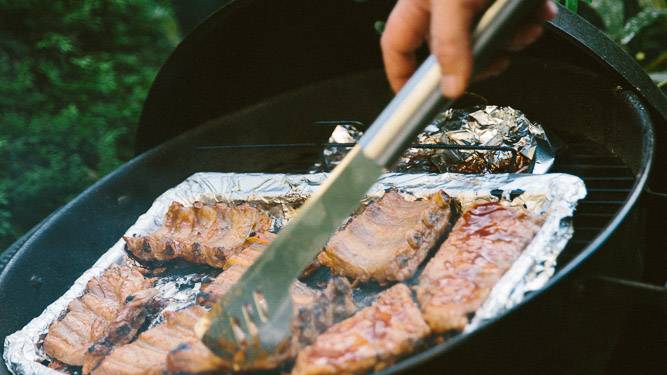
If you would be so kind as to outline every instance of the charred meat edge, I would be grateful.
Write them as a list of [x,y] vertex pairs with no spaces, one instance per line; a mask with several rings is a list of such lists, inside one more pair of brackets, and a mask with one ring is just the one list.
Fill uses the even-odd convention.
[[177,202],[172,202],[165,217],[163,225],[151,234],[140,236],[124,236],[126,243],[126,250],[137,259],[144,262],[168,261],[175,259],[183,259],[189,262],[207,265],[218,268],[223,268],[228,258],[245,248],[247,239],[268,230],[271,224],[270,217],[262,211],[248,204],[231,205],[223,203],[207,204],[200,202],[196,202],[190,207],[186,207]]
[[127,305],[129,296],[151,289],[153,279],[146,278],[135,269],[124,265],[113,265],[101,275],[94,277],[88,282],[82,296],[69,303],[67,312],[58,320],[51,324],[45,337],[43,346],[45,351],[49,356],[69,365],[80,366],[84,364],[84,355],[93,343],[107,335],[109,328],[119,323],[118,318],[125,314],[131,314],[131,311],[144,309],[138,303]]
[[[135,342],[120,347],[103,361],[93,374],[150,374],[156,369],[177,373],[201,373],[231,369],[233,365],[214,355],[194,334],[193,328],[196,321],[206,312],[202,307],[194,306],[167,315],[165,322],[141,334]],[[253,364],[249,369],[263,369],[274,368],[289,357],[295,355],[295,351],[313,341],[318,334],[331,325],[351,315],[357,309],[352,300],[352,287],[344,278],[333,278],[322,293],[296,282],[293,288],[293,296],[295,307],[294,330],[298,333],[293,336],[292,349],[286,357],[268,358],[264,361]],[[232,285],[238,281],[244,270],[248,268],[275,235],[267,233],[260,238],[254,238],[248,249],[229,259],[224,270],[205,290],[199,301],[206,304],[214,303]],[[137,355],[137,350],[149,353],[144,361],[145,367],[136,363],[123,364],[125,356],[133,357]],[[177,338],[170,341],[160,340],[160,336],[169,336]],[[215,284],[215,291],[209,289]]]
[[120,312],[117,318],[112,322],[107,330],[107,334],[90,346],[84,356],[83,366],[82,370],[84,374],[88,374],[97,367],[104,357],[110,353],[115,347],[129,343],[135,338],[139,329],[151,318],[161,311],[164,306],[164,301],[157,298],[158,292],[153,288],[148,288],[126,298],[127,303]]
[[358,374],[380,370],[392,364],[399,358],[412,352],[421,341],[429,335],[430,330],[423,318],[417,305],[413,300],[411,291],[405,284],[399,283],[379,294],[376,301],[369,307],[362,309],[351,317],[332,326],[317,338],[314,343],[299,352],[292,373],[294,375],[319,375],[343,373],[348,374]]

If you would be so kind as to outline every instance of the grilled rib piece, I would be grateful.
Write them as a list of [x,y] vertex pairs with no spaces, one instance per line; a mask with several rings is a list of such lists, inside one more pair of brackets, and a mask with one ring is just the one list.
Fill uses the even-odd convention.
[[230,257],[223,267],[225,270],[216,277],[210,284],[203,286],[197,297],[197,302],[202,305],[210,306],[221,297],[236,283],[255,260],[260,256],[262,252],[275,237],[275,235],[269,232],[265,232],[259,237],[254,237],[248,240],[249,245],[239,253]]
[[185,207],[177,202],[172,202],[165,217],[164,224],[156,231],[149,235],[133,237],[125,236],[127,250],[137,258],[144,261],[164,261],[176,259],[182,259],[194,263],[207,264],[213,267],[222,268],[229,257],[246,247],[246,240],[258,233],[266,231],[270,225],[270,219],[268,215],[247,204],[232,206],[223,203],[207,204],[200,202],[195,202],[192,207]]
[[411,352],[419,341],[429,334],[429,328],[423,319],[408,287],[403,284],[398,284],[380,294],[373,305],[362,310],[351,317],[331,327],[318,337],[313,344],[299,352],[292,375],[312,375],[344,373],[349,374],[358,374],[373,370],[379,370],[391,364],[401,356]]
[[462,330],[468,322],[468,316],[480,307],[496,283],[518,257],[540,228],[541,219],[532,215],[521,207],[506,207],[499,203],[487,203],[472,207],[462,215],[437,253],[429,262],[420,276],[417,295],[424,317],[434,332],[440,333],[451,330]]
[[[329,281],[325,290],[314,297],[312,303],[305,300],[298,301],[293,292],[293,299],[295,307],[295,316],[292,322],[293,326],[292,330],[294,333],[292,344],[293,355],[302,348],[313,343],[319,334],[332,325],[352,315],[358,309],[352,298],[352,286],[345,278],[339,277],[334,277]],[[306,285],[296,282],[293,288],[295,289]],[[306,293],[299,293],[300,296]]]
[[268,356],[251,364],[251,366],[240,369],[234,368],[234,364],[217,357],[200,340],[190,340],[182,343],[168,354],[167,361],[167,370],[172,373],[182,373],[193,374],[219,372],[239,370],[248,371],[265,370],[275,368],[288,359],[294,357],[301,348],[313,342],[320,333],[336,322],[349,316],[355,311],[356,307],[352,301],[352,291],[349,282],[342,278],[333,278],[323,292],[316,291],[297,281],[292,288],[292,296],[295,312],[292,329],[294,333],[288,350],[282,356]]
[[[92,278],[88,283],[82,296],[70,302],[67,312],[63,318],[51,324],[44,340],[44,349],[47,354],[56,359],[69,365],[80,366],[84,364],[84,355],[92,344],[108,334],[109,328],[118,324],[120,315],[126,316],[142,310],[146,306],[140,303],[128,304],[134,295],[151,288],[152,280],[145,278],[140,272],[127,266],[113,265],[100,276]],[[149,303],[151,299],[141,299],[142,302]]]
[[166,372],[166,357],[169,351],[184,342],[196,340],[193,330],[197,320],[206,314],[205,308],[198,306],[194,306],[174,312],[165,312],[165,321],[161,324],[141,333],[135,341],[129,344],[115,348],[92,372],[93,375],[160,375]]
[[[197,374],[231,369],[231,364],[214,355],[194,334],[195,323],[206,313],[205,307],[193,306],[176,312],[165,312],[165,322],[140,334],[136,341],[117,348],[101,362],[99,366],[91,373],[95,375],[143,375],[162,374],[167,372]],[[338,285],[328,288],[336,293],[331,297],[322,297],[326,292],[321,294],[298,282],[293,289],[293,300],[299,311],[310,311],[302,314],[310,317],[296,337],[300,340],[312,340],[318,332],[314,327],[327,324],[329,319],[340,318],[341,315],[348,316],[351,312],[345,314],[340,306],[330,303],[322,308],[319,299],[326,298],[339,304],[342,297],[338,294],[342,286]],[[264,362],[255,364],[257,369],[274,368],[287,358],[267,358]],[[342,279],[337,279],[347,286],[347,303],[351,302],[351,290],[348,283]]]
[[158,294],[157,290],[153,288],[149,288],[138,292],[125,300],[129,301],[121,310],[116,318],[109,326],[106,334],[89,347],[84,356],[83,369],[83,374],[88,374],[99,365],[99,364],[114,348],[128,343],[136,337],[137,332],[146,321],[150,317],[154,316],[162,309],[163,305],[162,301],[156,298]]
[[[204,356],[205,362],[199,357],[190,365],[194,366],[202,363],[208,366],[217,366],[218,358],[211,353],[195,335],[193,330],[197,320],[205,314],[206,310],[198,305],[175,312],[167,312],[163,323],[142,333],[135,342],[116,349],[102,361],[93,374],[125,374],[129,375],[150,374],[161,374],[167,371],[167,356],[172,349],[179,348],[194,348],[193,355]],[[231,256],[222,267],[226,269],[216,277],[212,283],[205,287],[198,297],[198,302],[204,304],[212,304],[230,288],[260,254],[274,236],[268,232],[263,234],[261,238],[254,237],[246,241],[251,244],[237,254]],[[143,358],[135,362],[134,358]]]
[[329,267],[335,273],[363,281],[373,279],[381,283],[394,280],[402,281],[412,276],[429,251],[433,247],[449,226],[451,214],[451,199],[443,192],[439,192],[428,198],[409,202],[394,190],[388,192],[379,200],[370,204],[359,214],[355,216],[331,238],[324,250],[318,257],[320,263]]
[[[117,374],[121,375],[160,374],[167,371],[179,373],[199,373],[230,369],[231,365],[214,355],[195,335],[193,330],[197,320],[205,314],[206,309],[198,305],[175,312],[166,313],[165,322],[140,334],[137,340],[129,344],[117,348],[100,363],[93,374]],[[292,289],[292,297],[299,319],[295,325],[295,341],[309,343],[325,328],[337,321],[352,314],[355,308],[351,298],[351,287],[347,280],[338,278],[331,281],[326,290],[322,293],[308,287],[304,283],[296,282]],[[253,238],[250,246],[228,260],[225,270],[210,284],[206,287],[198,299],[200,303],[211,304],[221,297],[241,276],[275,235],[266,232],[261,238]],[[286,358],[268,358],[262,363],[256,363],[257,368],[275,367]]]

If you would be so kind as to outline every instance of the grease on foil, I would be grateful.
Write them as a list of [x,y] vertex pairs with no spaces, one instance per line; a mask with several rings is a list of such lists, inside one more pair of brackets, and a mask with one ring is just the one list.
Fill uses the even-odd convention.
[[[492,174],[480,176],[459,174],[415,174],[387,173],[369,191],[369,198],[381,196],[386,189],[395,188],[409,196],[417,198],[427,196],[441,189],[461,202],[464,209],[475,202],[497,200],[497,193],[501,192],[503,199],[514,205],[523,205],[533,213],[545,215],[546,219],[542,227],[531,243],[497,284],[464,332],[470,332],[488,320],[507,310],[522,300],[526,293],[541,288],[555,272],[556,258],[572,235],[570,220],[578,200],[587,195],[583,181],[574,176],[563,174],[531,175],[505,174]],[[175,200],[188,206],[197,201],[250,201],[273,206],[274,229],[279,229],[306,197],[314,192],[328,175],[324,173],[301,175],[265,174],[197,173],[175,187],[164,192],[125,234],[148,234],[159,227],[171,202]],[[69,302],[80,296],[91,278],[99,275],[111,265],[127,261],[122,238],[99,258],[93,266],[79,277],[69,290],[24,327],[6,338],[4,344],[4,361],[13,374],[62,374],[39,363],[47,360],[40,344],[50,324],[66,311]],[[201,283],[197,272],[186,273],[164,277],[158,281],[161,296],[169,301],[167,309],[176,310],[191,303]],[[152,324],[159,324],[159,317]]]
[[[500,147],[507,148],[502,150],[415,148],[408,149],[391,171],[417,173],[429,172],[480,173],[511,173],[528,172],[536,174],[545,174],[554,163],[554,152],[542,126],[529,120],[523,113],[510,107],[478,105],[464,109],[450,109],[440,114],[418,135],[416,143],[422,145],[437,144],[466,147],[471,146]],[[337,125],[329,139],[330,143],[348,144],[357,142],[364,133],[353,125]],[[330,170],[340,162],[350,148],[342,146],[330,146],[323,150],[323,162],[315,166],[316,171]]]

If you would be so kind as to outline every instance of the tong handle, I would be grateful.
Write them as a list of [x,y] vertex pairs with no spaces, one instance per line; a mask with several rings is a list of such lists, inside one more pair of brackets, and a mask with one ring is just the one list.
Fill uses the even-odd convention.
[[[426,122],[431,119],[439,112],[450,107],[454,101],[445,99],[440,92],[440,83],[442,76],[438,62],[434,56],[430,55],[374,122],[359,141],[362,151],[366,157],[373,160],[385,168],[390,168],[423,128]],[[507,42],[515,28],[544,2],[544,0],[496,0],[488,9],[477,24],[472,36],[473,46],[474,72],[477,72],[488,65],[499,48]]]

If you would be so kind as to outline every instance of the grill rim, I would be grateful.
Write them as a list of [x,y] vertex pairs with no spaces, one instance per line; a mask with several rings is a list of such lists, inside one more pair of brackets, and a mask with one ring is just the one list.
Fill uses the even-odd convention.
[[[567,266],[557,272],[539,292],[527,296],[519,305],[488,323],[482,326],[476,331],[468,335],[455,337],[440,345],[446,345],[444,349],[437,350],[440,346],[435,346],[402,361],[380,373],[393,373],[413,368],[434,358],[466,341],[470,337],[490,328],[496,321],[501,319],[543,294],[557,284],[561,283],[594,254],[603,247],[606,241],[627,218],[633,208],[637,206],[637,201],[643,192],[653,163],[653,129],[649,127],[642,136],[645,140],[650,137],[649,142],[644,145],[650,145],[649,153],[642,149],[642,160],[648,160],[642,164],[641,168],[635,179],[632,189],[620,210],[614,214],[614,219],[583,249],[573,259],[569,260]],[[643,108],[642,117],[645,121],[652,123],[651,118],[647,113],[646,107],[635,92],[624,92],[627,98]],[[556,26],[566,37],[571,37],[566,24],[562,27]],[[606,62],[596,54],[595,49],[590,48],[592,54],[598,62]],[[104,183],[111,175],[102,179],[87,190],[92,189]],[[20,255],[22,249],[31,243],[31,237],[16,252]],[[617,67],[607,64],[613,72],[620,75]],[[45,220],[42,224],[47,225],[57,218],[52,217]],[[644,91],[635,84],[631,87],[642,94]],[[644,96],[655,109],[660,107]],[[580,40],[574,38],[576,44],[586,44]],[[74,201],[65,206],[61,212],[66,210]],[[9,261],[5,268],[10,268],[13,262]],[[39,234],[43,228],[39,228],[35,234]],[[622,76],[624,81],[628,81],[627,76]],[[141,157],[127,163],[136,162]],[[0,275],[0,282],[2,278],[3,271]],[[577,17],[578,22],[583,22]]]
[[[651,126],[652,122],[646,108],[635,94],[630,91],[625,91],[620,96],[627,104],[644,128],[643,135],[645,142],[645,150],[643,150],[643,167],[638,173],[632,188],[632,193],[628,195],[622,208],[615,214],[615,218],[607,225],[585,249],[580,250],[579,254],[569,261],[567,266],[557,272],[547,283],[543,288],[529,295],[518,305],[482,325],[475,331],[465,335],[459,335],[442,343],[415,354],[378,373],[385,374],[392,374],[417,367],[432,360],[437,357],[468,342],[472,338],[478,336],[493,327],[496,322],[504,319],[549,291],[563,280],[567,278],[587,260],[603,247],[604,241],[608,238],[609,234],[614,232],[618,226],[624,222],[627,215],[635,205],[643,190],[652,165],[653,149],[653,132]],[[118,174],[126,172],[126,168],[121,168],[96,183],[45,221],[43,226],[35,232],[36,236],[31,237],[26,241],[18,252],[29,246],[35,238],[43,231],[48,229],[49,225],[70,208],[78,203],[80,197],[103,185]],[[126,166],[140,163],[145,159],[159,153],[182,138],[189,137],[188,132],[171,141],[167,142],[128,162]],[[0,275],[0,285],[2,280],[4,271]],[[203,130],[199,128],[193,131],[195,132]],[[11,260],[7,267],[11,267]]]

